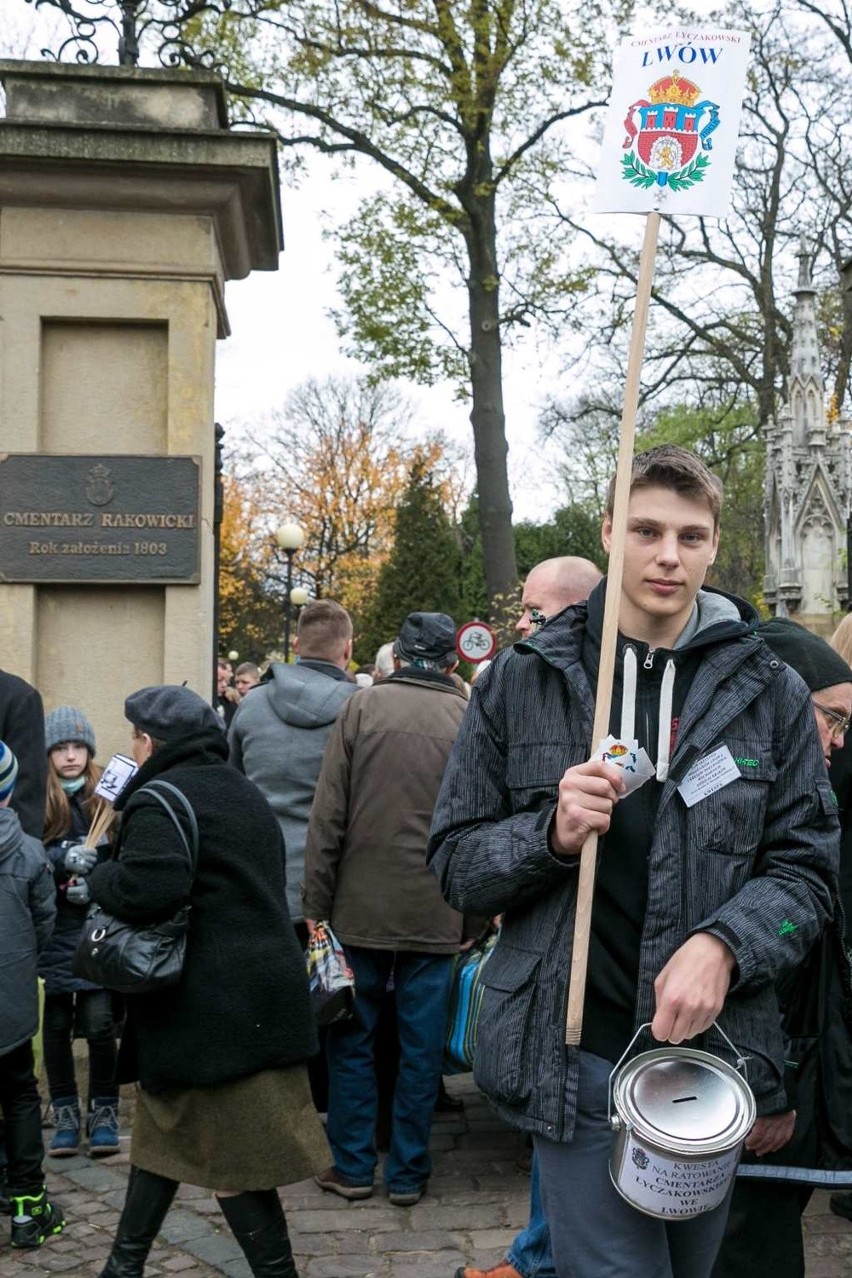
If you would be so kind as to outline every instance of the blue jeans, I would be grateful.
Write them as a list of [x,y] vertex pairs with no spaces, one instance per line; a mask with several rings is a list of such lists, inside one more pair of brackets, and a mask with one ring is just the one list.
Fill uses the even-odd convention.
[[517,1235],[506,1257],[507,1262],[514,1267],[523,1278],[557,1278],[550,1243],[550,1234],[545,1217],[541,1196],[538,1157],[533,1153],[530,1186],[530,1215],[528,1227]]
[[614,1139],[607,1113],[611,1062],[581,1050],[575,1131],[570,1143],[558,1143],[536,1135],[535,1148],[539,1159],[542,1194],[558,1278],[709,1278],[721,1243],[730,1206],[730,1192],[721,1206],[692,1219],[670,1222],[646,1215],[628,1204],[613,1187],[609,1174],[609,1159]]
[[384,1180],[390,1191],[403,1193],[422,1188],[432,1168],[428,1144],[441,1075],[452,969],[452,956],[344,947],[355,978],[355,1014],[352,1019],[329,1026],[327,1042],[329,1073],[329,1100],[327,1134],[338,1174],[351,1185],[372,1185],[377,1159],[375,1137],[378,1103],[374,1050],[375,1030],[390,978],[394,979],[400,1055],[392,1112],[391,1142],[384,1169]]

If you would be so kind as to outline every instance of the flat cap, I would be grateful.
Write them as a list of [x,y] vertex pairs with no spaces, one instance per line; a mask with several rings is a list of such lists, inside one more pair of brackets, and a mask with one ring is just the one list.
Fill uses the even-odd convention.
[[404,621],[395,644],[395,651],[400,660],[413,664],[422,661],[439,665],[450,664],[456,659],[456,626],[452,618],[446,614],[435,612],[411,612]]
[[126,698],[124,707],[125,717],[137,728],[157,740],[169,742],[185,737],[208,732],[213,729],[224,731],[223,721],[203,698],[187,687],[172,685],[145,687]]

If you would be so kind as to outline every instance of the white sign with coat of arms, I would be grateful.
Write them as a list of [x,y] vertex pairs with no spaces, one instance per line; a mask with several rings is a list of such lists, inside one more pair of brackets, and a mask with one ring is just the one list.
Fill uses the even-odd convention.
[[598,178],[592,206],[596,211],[726,216],[729,206],[750,39],[746,32],[718,29],[678,30],[633,37],[618,48],[614,60],[612,93],[605,128]]

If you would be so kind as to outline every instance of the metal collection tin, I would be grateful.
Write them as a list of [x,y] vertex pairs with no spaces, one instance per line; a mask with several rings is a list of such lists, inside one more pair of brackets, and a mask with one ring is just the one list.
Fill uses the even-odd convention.
[[611,1124],[616,1134],[610,1161],[610,1175],[617,1192],[639,1211],[664,1219],[688,1219],[715,1208],[724,1200],[736,1172],[745,1139],[757,1116],[754,1097],[745,1078],[727,1063],[708,1053],[689,1048],[665,1047],[643,1053],[613,1072]]

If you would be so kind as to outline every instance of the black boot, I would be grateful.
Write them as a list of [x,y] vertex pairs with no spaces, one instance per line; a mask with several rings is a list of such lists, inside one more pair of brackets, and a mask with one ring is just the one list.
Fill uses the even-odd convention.
[[177,1191],[177,1182],[134,1167],[130,1171],[126,1198],[112,1250],[100,1278],[143,1278],[145,1261]]
[[285,1216],[276,1189],[246,1192],[234,1196],[218,1198],[220,1208],[234,1236],[242,1249],[255,1278],[298,1278],[291,1248]]

